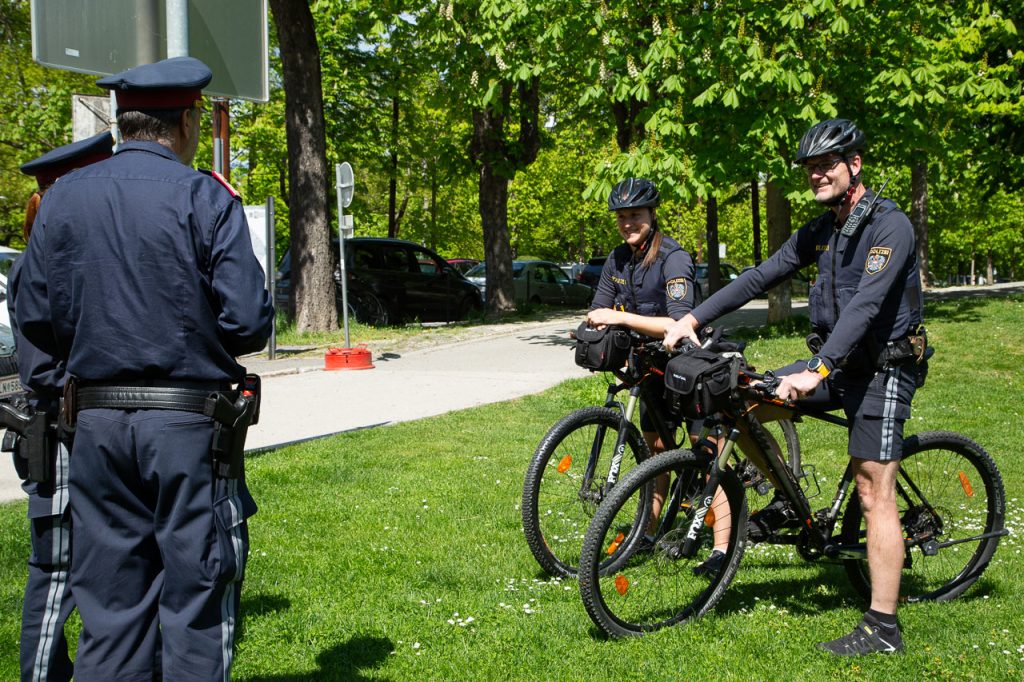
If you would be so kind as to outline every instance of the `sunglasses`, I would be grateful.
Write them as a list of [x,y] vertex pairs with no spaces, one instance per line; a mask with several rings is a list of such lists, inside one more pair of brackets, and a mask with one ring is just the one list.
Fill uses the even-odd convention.
[[808,176],[809,175],[816,174],[823,175],[829,173],[845,160],[840,157],[827,160],[815,163],[808,163],[804,164],[804,168]]

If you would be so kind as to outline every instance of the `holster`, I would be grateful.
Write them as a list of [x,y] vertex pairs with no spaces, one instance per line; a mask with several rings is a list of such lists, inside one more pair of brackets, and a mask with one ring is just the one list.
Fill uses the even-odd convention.
[[212,418],[215,423],[212,451],[215,475],[228,479],[234,479],[240,476],[243,468],[245,440],[249,426],[258,422],[260,387],[259,377],[255,375],[246,375],[242,389],[238,392],[238,396],[233,402],[222,393],[211,394],[207,399],[204,414]]
[[49,445],[50,431],[46,412],[37,411],[28,406],[20,409],[8,403],[0,403],[0,424],[9,430],[3,439],[2,450],[13,453],[15,468],[21,478],[38,483],[47,483],[52,479],[53,473],[52,449]]

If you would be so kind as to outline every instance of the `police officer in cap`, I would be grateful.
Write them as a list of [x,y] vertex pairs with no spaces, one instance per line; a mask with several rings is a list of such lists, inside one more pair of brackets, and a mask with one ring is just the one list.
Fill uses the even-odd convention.
[[209,68],[197,59],[181,57],[134,68],[97,82],[116,91],[118,125],[124,140],[112,158],[85,168],[55,184],[40,208],[23,263],[16,315],[25,339],[66,363],[69,388],[65,391],[64,418],[76,425],[70,480],[74,548],[71,582],[83,623],[75,665],[75,680],[150,680],[162,645],[162,677],[168,680],[226,679],[230,676],[239,596],[248,546],[246,519],[256,511],[241,469],[241,445],[254,403],[238,390],[244,371],[235,358],[262,348],[270,333],[273,311],[238,195],[221,180],[190,168],[198,143],[202,90],[212,78]]
[[[40,413],[48,424],[49,433],[37,448],[30,447],[22,436],[15,445],[14,461],[28,499],[31,545],[23,607],[20,646],[21,680],[26,681],[65,681],[71,679],[73,670],[64,633],[64,624],[75,606],[69,583],[71,552],[71,522],[68,501],[69,447],[56,434],[57,407],[64,384],[65,364],[23,339],[17,326],[14,308],[20,281],[21,259],[13,264],[8,277],[8,305],[10,310],[21,384],[28,392],[28,413]],[[109,158],[112,154],[113,138],[108,131],[89,138],[60,147],[20,166],[22,172],[36,178],[38,188],[27,203],[24,232],[27,242],[43,195],[58,178],[78,168]],[[28,462],[29,453],[40,458],[38,462]]]
[[[920,289],[915,235],[908,217],[889,199],[878,197],[860,181],[866,137],[852,121],[832,118],[811,127],[800,140],[797,162],[803,166],[816,201],[829,210],[800,228],[777,252],[755,269],[746,272],[667,330],[665,345],[674,346],[685,337],[697,342],[696,330],[789,278],[796,270],[816,263],[819,275],[808,297],[813,331],[807,342],[814,356],[780,370],[779,398],[803,401],[820,410],[843,409],[850,422],[848,449],[867,526],[867,545],[872,591],[871,606],[852,633],[817,646],[841,656],[901,651],[904,645],[895,616],[905,549],[895,495],[895,482],[900,460],[904,426],[923,365],[922,293]],[[781,497],[752,517],[747,538],[755,543],[783,524],[792,524],[796,518]]]

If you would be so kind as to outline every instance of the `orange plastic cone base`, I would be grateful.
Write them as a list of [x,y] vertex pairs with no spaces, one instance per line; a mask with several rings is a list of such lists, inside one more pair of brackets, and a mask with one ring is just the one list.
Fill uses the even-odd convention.
[[354,370],[373,369],[371,354],[365,347],[360,347],[356,348],[329,348],[325,354],[325,370]]

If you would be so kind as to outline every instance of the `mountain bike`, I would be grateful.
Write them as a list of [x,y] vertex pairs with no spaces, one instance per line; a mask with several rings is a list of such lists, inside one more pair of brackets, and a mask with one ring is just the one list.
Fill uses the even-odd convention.
[[[606,633],[615,637],[639,635],[698,617],[717,605],[737,571],[746,543],[747,502],[739,473],[747,467],[735,445],[743,432],[749,435],[756,458],[767,466],[765,472],[796,511],[800,527],[776,532],[769,542],[792,544],[804,560],[828,559],[841,561],[854,588],[868,600],[870,592],[863,514],[849,463],[829,506],[814,511],[795,473],[770,445],[756,413],[762,405],[786,412],[791,420],[810,418],[845,427],[848,421],[832,414],[811,411],[775,398],[773,377],[757,374],[748,368],[740,369],[730,406],[706,421],[697,443],[692,449],[668,451],[644,461],[623,477],[602,501],[586,533],[581,551],[579,573],[581,595],[589,616]],[[905,558],[900,590],[900,603],[954,599],[977,581],[990,562],[1000,538],[1009,533],[1004,526],[1005,496],[1001,476],[993,459],[980,445],[963,435],[947,431],[930,431],[905,438],[896,492],[905,541]],[[627,532],[633,525],[652,523],[646,497],[656,476],[671,477],[669,498],[664,505],[653,540],[643,541]],[[718,572],[698,577],[692,569],[707,559],[712,551],[714,515],[732,514],[725,560]],[[725,436],[715,444],[706,437],[715,431]]]
[[[523,529],[529,548],[542,569],[552,576],[572,577],[576,575],[584,533],[598,506],[625,473],[651,456],[648,446],[633,420],[639,400],[644,400],[662,442],[670,450],[676,447],[675,436],[667,422],[680,420],[662,409],[667,403],[660,398],[664,391],[662,376],[669,356],[660,342],[632,332],[629,358],[626,366],[612,373],[619,383],[609,383],[603,406],[590,406],[575,411],[560,419],[542,438],[529,463],[524,482],[521,508]],[[786,454],[791,471],[801,471],[799,444],[795,428],[789,420],[780,420],[772,437],[785,442]],[[768,495],[773,487],[751,466],[745,481],[752,495]],[[638,517],[628,530],[631,536],[642,536],[647,519]],[[614,570],[614,562],[604,562],[601,571]],[[625,404],[617,397],[624,391],[628,392]],[[650,507],[654,490],[643,502]]]

